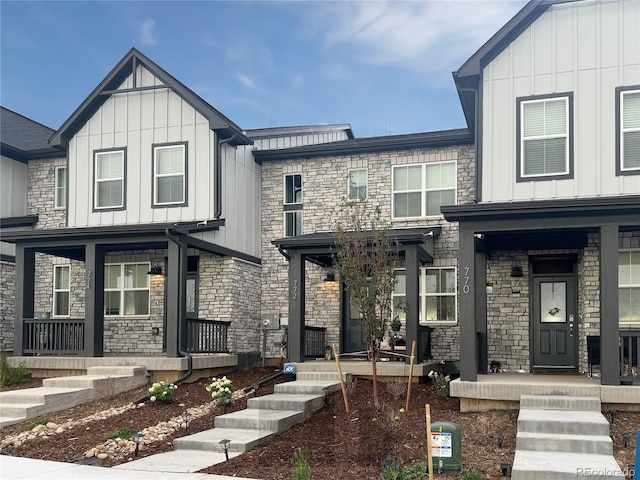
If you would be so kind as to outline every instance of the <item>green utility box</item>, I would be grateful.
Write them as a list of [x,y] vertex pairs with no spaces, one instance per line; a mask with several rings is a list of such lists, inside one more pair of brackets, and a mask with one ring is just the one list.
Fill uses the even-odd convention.
[[433,469],[434,472],[441,473],[454,474],[460,471],[462,466],[461,457],[461,430],[458,424],[450,422],[436,422],[431,425],[431,442]]

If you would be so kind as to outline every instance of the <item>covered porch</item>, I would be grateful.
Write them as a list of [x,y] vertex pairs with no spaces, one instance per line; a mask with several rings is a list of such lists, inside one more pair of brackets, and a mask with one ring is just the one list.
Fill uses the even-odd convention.
[[[178,359],[187,355],[228,353],[231,322],[198,317],[198,310],[189,315],[189,302],[197,293],[186,289],[193,274],[188,250],[208,253],[218,257],[241,256],[241,254],[204,240],[196,234],[218,230],[225,220],[216,220],[203,224],[157,224],[149,225],[13,231],[2,238],[16,244],[16,273],[14,347],[13,355],[18,358],[42,356],[97,358],[105,356],[105,278],[106,258],[113,253],[137,261],[146,258],[149,265],[149,301],[158,319],[154,327],[136,329],[134,323],[129,327],[141,335],[137,340],[140,354],[149,355],[144,343],[156,343],[163,357]],[[44,281],[36,276],[37,253],[82,262],[81,277],[73,286],[76,303],[82,301],[83,315],[76,309],[68,316],[57,316],[37,311],[36,283]],[[248,258],[246,260],[258,264],[260,259]],[[121,311],[119,318],[126,318]]]
[[[305,313],[306,301],[305,294],[307,261],[328,270],[333,267],[335,259],[336,239],[333,232],[322,232],[278,239],[272,242],[288,261],[288,360],[294,362],[304,362],[306,346],[305,333]],[[440,233],[441,227],[431,227],[390,229],[391,241],[398,246],[398,250],[406,275],[406,345],[410,347],[415,340],[417,347],[417,364],[430,358],[429,346],[430,338],[419,322],[419,274],[421,265],[433,263],[434,240]],[[343,318],[334,318],[340,325],[340,352],[345,353],[346,336]],[[340,315],[344,315],[346,302],[343,285],[340,289]]]
[[[619,249],[636,248],[640,245],[640,197],[627,197],[463,205],[442,207],[446,220],[459,222],[459,275],[461,356],[460,360],[461,384],[481,395],[491,391],[481,386],[471,388],[474,382],[485,384],[491,358],[490,349],[500,345],[500,341],[490,327],[488,308],[512,307],[510,303],[516,296],[520,308],[511,310],[511,322],[501,327],[500,332],[508,345],[515,345],[520,349],[522,366],[516,367],[527,373],[581,373],[588,370],[588,342],[597,346],[601,373],[600,383],[602,387],[619,387],[624,370],[632,371],[640,362],[638,327],[620,321],[618,263]],[[563,302],[557,308],[549,303],[549,293],[557,285],[562,285]],[[512,284],[501,290],[494,282],[494,277],[500,268],[511,271],[503,276]],[[489,263],[500,266],[491,271]],[[625,387],[634,391],[638,387]]]

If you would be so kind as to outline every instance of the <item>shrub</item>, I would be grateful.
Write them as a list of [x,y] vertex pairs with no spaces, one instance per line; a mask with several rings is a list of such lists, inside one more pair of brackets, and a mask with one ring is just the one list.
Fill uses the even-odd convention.
[[205,386],[205,388],[211,395],[213,399],[217,404],[217,405],[226,407],[228,405],[233,402],[232,396],[235,389],[231,381],[224,375],[221,379],[214,378],[211,384]]
[[163,381],[152,384],[154,385],[148,389],[151,402],[156,402],[160,404],[168,404],[172,402],[173,393],[177,388],[177,386],[173,384],[167,384]]
[[18,385],[30,375],[27,369],[23,364],[16,367],[10,366],[7,360],[4,356],[0,362],[0,390],[4,390],[7,386]]
[[128,427],[124,427],[109,433],[104,436],[102,440],[106,441],[111,439],[115,439],[119,438],[125,440],[130,440],[134,434],[135,434],[139,431]]
[[451,379],[450,375],[445,375],[436,371],[432,370],[427,374],[433,381],[435,385],[436,389],[436,393],[440,396],[445,397],[449,395],[449,386]]
[[304,453],[299,447],[294,453],[294,463],[292,475],[292,480],[309,480],[311,476],[310,469],[308,462]]
[[387,459],[383,466],[382,475],[382,480],[407,480],[423,478],[427,473],[427,465],[423,461],[406,467],[401,460]]
[[470,467],[470,468],[465,470],[465,469],[462,470],[463,476],[462,474],[461,480],[483,480],[483,477],[481,473],[478,469],[474,467]]

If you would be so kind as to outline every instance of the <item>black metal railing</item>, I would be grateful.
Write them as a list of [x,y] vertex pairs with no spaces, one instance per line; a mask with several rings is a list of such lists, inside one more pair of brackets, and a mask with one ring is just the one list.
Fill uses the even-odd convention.
[[636,373],[640,367],[640,330],[620,330],[620,359],[621,375],[632,375],[635,367]]
[[305,326],[305,357],[310,358],[321,358],[325,356],[325,349],[326,345],[325,340],[326,328]]
[[190,353],[228,353],[228,340],[227,342],[228,329],[231,322],[209,320],[203,319],[188,319],[186,325],[186,351]]
[[23,354],[38,354],[45,355],[50,354],[78,355],[84,353],[84,333],[85,325],[83,319],[23,319]]

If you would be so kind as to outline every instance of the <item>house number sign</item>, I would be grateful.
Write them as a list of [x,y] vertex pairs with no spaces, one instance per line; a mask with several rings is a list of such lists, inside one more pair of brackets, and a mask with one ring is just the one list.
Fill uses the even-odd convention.
[[296,300],[297,299],[298,291],[298,280],[294,280],[293,284],[292,299],[292,300]]
[[462,289],[464,294],[468,294],[470,291],[470,284],[469,286],[470,279],[469,275],[470,269],[470,267],[465,267],[464,270],[464,274],[463,278],[464,282]]

